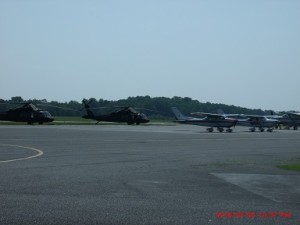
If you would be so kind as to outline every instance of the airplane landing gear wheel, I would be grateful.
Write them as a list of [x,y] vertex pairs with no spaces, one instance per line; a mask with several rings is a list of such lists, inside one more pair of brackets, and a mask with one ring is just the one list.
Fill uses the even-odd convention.
[[220,132],[223,132],[225,130],[222,128],[218,128],[219,133]]
[[213,128],[207,128],[208,133],[209,132],[213,132]]

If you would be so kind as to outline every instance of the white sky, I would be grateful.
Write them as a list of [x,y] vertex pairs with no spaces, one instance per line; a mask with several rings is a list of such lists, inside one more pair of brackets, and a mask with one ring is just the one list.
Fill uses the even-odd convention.
[[9,99],[13,96],[21,96],[25,99],[32,98],[62,101],[77,100],[92,97],[113,100],[135,96],[189,97],[204,102],[221,103],[252,108],[280,110],[300,110],[300,1],[296,0],[155,0],[148,1],[138,0],[78,1],[71,0],[0,0],[0,98]]

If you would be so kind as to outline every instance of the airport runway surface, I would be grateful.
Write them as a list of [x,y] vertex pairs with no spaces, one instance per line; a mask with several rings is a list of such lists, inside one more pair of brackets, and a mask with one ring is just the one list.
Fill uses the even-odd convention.
[[242,225],[247,224],[264,225],[268,224],[289,225],[300,225],[300,172],[279,169],[275,166],[300,160],[300,131],[290,131],[258,132],[252,133],[242,128],[236,128],[233,133],[207,133],[203,127],[185,125],[167,126],[152,125],[148,126],[107,125],[73,126],[12,126],[2,125],[0,129],[0,224],[40,225],[45,224],[111,224],[146,225],[167,224],[173,225],[204,224],[218,225],[227,224]]

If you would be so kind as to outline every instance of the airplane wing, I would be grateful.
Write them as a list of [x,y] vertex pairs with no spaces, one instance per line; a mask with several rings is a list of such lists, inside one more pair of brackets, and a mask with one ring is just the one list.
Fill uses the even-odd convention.
[[217,112],[217,114],[222,115],[225,117],[239,117],[244,115],[242,114],[226,114],[222,109],[218,109]]
[[293,113],[289,112],[287,113],[290,118],[296,119],[300,119],[300,113]]
[[245,115],[246,117],[251,118],[265,118],[265,116],[259,115]]
[[204,116],[206,116],[208,118],[214,118],[216,119],[221,118],[225,118],[225,116],[220,114],[205,113],[203,112],[195,112],[191,113],[191,115]]
[[224,116],[229,117],[241,117],[246,115],[243,114],[224,114]]

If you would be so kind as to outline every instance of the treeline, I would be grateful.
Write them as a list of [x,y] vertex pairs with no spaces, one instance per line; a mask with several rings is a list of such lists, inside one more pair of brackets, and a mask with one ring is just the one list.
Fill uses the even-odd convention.
[[[171,98],[163,97],[138,96],[136,97],[129,97],[126,99],[121,99],[117,101],[112,101],[101,99],[98,100],[94,98],[87,99],[90,103],[90,105],[95,114],[105,114],[119,109],[119,107],[128,106],[134,107],[138,111],[144,113],[151,118],[163,119],[172,118],[173,116],[170,109],[171,107],[176,106],[183,113],[187,115],[192,112],[196,112],[198,111],[212,113],[217,113],[217,109],[222,109],[225,113],[232,114],[243,114],[266,115],[270,114],[270,111],[264,111],[260,109],[250,109],[231,105],[211,103],[209,102],[203,103],[188,97],[178,97],[176,96]],[[85,114],[85,111],[82,103],[77,101],[61,102],[53,101],[49,102],[45,99],[38,100],[34,99],[24,100],[21,96],[12,97],[10,100],[0,99],[0,105],[1,111],[14,107],[11,105],[17,103],[21,104],[25,102],[31,102],[39,108],[49,111],[54,116],[81,116]]]

